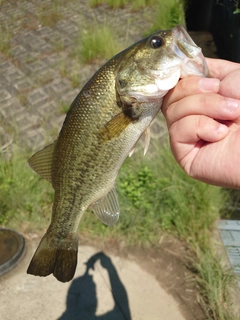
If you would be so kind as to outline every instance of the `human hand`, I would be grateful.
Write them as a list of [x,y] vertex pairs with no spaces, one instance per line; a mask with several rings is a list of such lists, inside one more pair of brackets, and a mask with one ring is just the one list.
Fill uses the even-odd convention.
[[170,143],[172,151],[178,163],[188,175],[194,178],[211,184],[234,188],[240,188],[240,108],[240,64],[222,60],[214,59],[206,59],[208,64],[211,78],[190,77],[180,80],[176,87],[169,91],[163,102],[162,111],[166,119],[170,137]]

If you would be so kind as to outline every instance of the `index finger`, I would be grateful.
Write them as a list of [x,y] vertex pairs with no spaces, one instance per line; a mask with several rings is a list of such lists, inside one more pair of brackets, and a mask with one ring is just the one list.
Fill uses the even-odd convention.
[[217,79],[208,78],[204,78],[193,76],[192,76],[185,78],[181,79],[175,87],[169,91],[167,95],[164,97],[163,102],[162,109],[161,109],[164,115],[166,114],[166,111],[169,106],[174,102],[178,101],[188,96],[197,94],[201,93],[212,92],[218,93],[220,81]]

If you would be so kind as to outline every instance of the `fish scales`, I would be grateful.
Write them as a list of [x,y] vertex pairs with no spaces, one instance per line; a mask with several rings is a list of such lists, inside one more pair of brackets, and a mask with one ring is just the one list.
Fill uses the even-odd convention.
[[63,282],[70,281],[74,275],[77,263],[78,242],[77,237],[77,229],[84,212],[91,207],[101,221],[106,224],[111,225],[116,223],[120,214],[115,185],[115,181],[119,170],[123,162],[143,133],[148,137],[149,126],[161,107],[163,96],[176,84],[180,77],[196,74],[196,75],[207,76],[207,67],[201,51],[192,40],[183,27],[178,26],[170,30],[157,32],[126,49],[114,57],[103,66],[96,73],[83,88],[71,105],[57,140],[52,144],[33,155],[29,162],[30,166],[44,178],[51,182],[55,192],[50,225],[31,261],[27,272],[35,275],[46,276],[52,273],[58,280]]

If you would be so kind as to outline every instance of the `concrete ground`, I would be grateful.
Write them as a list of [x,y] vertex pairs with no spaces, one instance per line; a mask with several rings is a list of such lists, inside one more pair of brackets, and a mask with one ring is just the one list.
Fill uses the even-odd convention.
[[194,319],[188,316],[186,318],[181,311],[181,305],[174,299],[172,295],[163,288],[153,275],[149,273],[142,268],[134,261],[125,259],[117,255],[100,252],[99,250],[91,246],[79,246],[79,261],[74,279],[68,283],[62,283],[57,281],[52,275],[44,278],[27,275],[26,270],[33,253],[36,248],[37,241],[27,241],[27,251],[25,256],[19,265],[14,269],[0,278],[0,319],[5,320],[51,320],[55,319],[62,320],[73,320],[81,319],[88,320],[92,319],[131,320],[175,320]]

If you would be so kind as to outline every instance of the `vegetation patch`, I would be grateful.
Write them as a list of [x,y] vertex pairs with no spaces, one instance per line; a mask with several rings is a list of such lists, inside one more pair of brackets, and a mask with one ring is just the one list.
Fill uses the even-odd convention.
[[80,62],[85,63],[89,63],[95,60],[105,60],[105,61],[109,59],[117,53],[124,49],[124,44],[121,44],[118,40],[118,38],[112,27],[111,27],[106,24],[99,24],[96,28],[96,24],[93,25],[87,24],[85,28],[81,30],[79,36],[76,40],[76,43],[71,54],[73,57],[77,57]]

